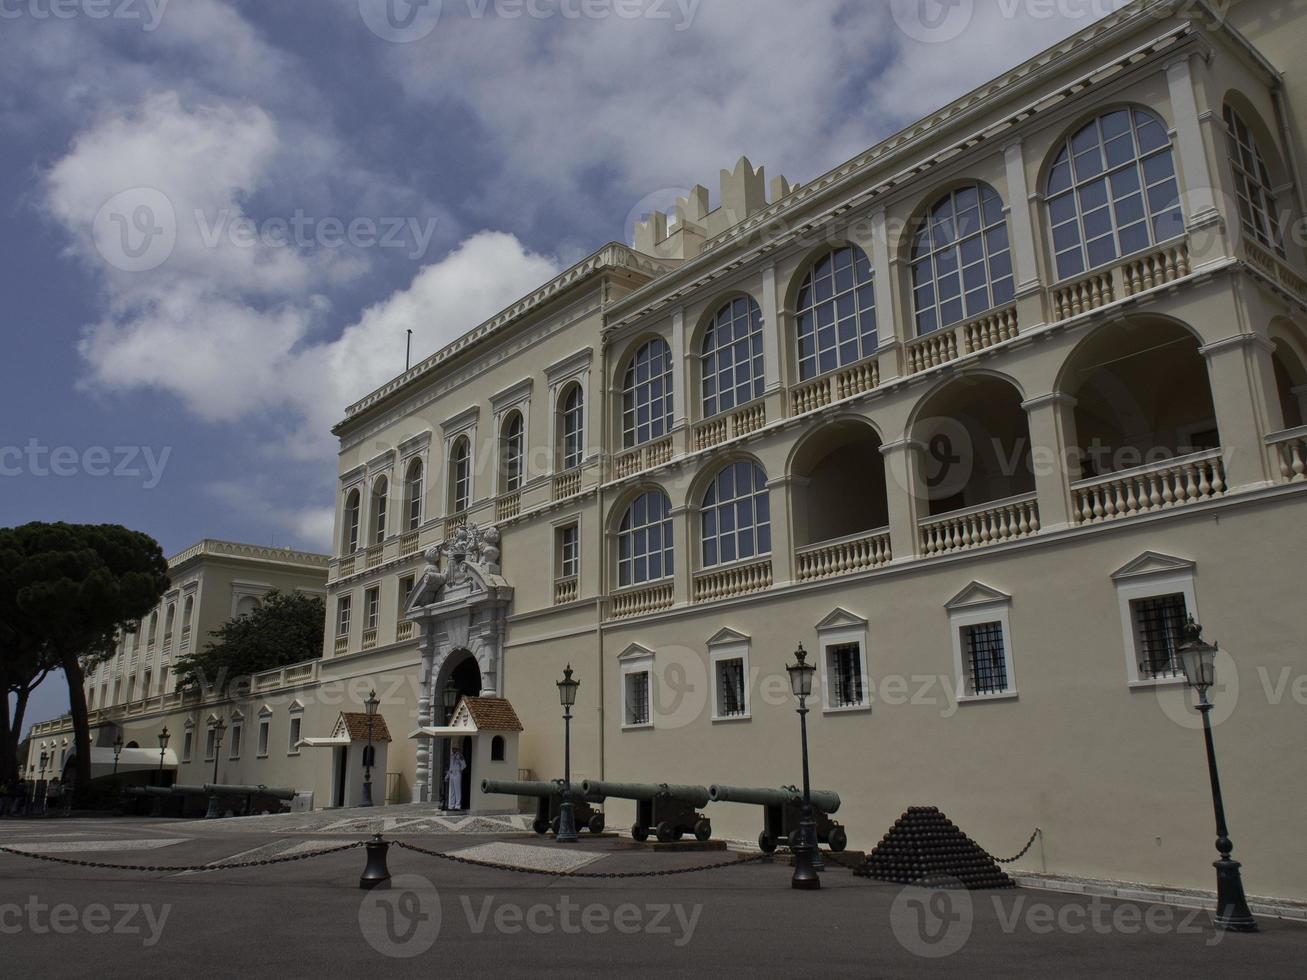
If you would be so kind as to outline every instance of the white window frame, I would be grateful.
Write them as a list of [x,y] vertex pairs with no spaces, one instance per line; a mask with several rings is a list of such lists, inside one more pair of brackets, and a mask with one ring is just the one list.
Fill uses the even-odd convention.
[[[556,580],[579,578],[581,570],[582,547],[581,540],[581,528],[579,516],[574,516],[554,524],[554,546],[555,552],[553,564]],[[566,567],[566,555],[563,543],[563,536],[568,529],[574,530],[576,537],[576,545],[575,568],[569,573]]]
[[[654,659],[653,651],[633,644],[619,657],[621,690],[621,718],[623,731],[635,731],[655,728]],[[647,674],[648,694],[648,721],[636,723],[630,721],[630,711],[628,703],[628,678],[640,674]]]
[[259,719],[258,740],[256,744],[256,758],[268,758],[271,735],[271,716],[267,714],[261,714]]
[[[712,723],[733,723],[750,721],[752,705],[751,689],[753,678],[750,662],[750,652],[751,638],[725,628],[708,641],[708,647],[711,673]],[[724,715],[720,713],[721,696],[719,664],[734,660],[741,661],[743,684],[743,710],[740,714]]]
[[1112,577],[1116,585],[1122,629],[1127,681],[1129,688],[1149,689],[1184,685],[1186,681],[1182,672],[1175,677],[1141,677],[1138,664],[1139,659],[1132,603],[1137,600],[1155,598],[1178,593],[1184,595],[1187,614],[1200,622],[1195,589],[1195,564],[1190,561],[1149,552],[1120,569]]
[[216,723],[209,723],[206,727],[206,739],[204,759],[205,763],[214,761],[217,751]]
[[[867,621],[843,609],[837,609],[817,625],[818,642],[817,646],[821,680],[821,696],[822,712],[828,714],[859,712],[870,712],[872,705],[868,661]],[[830,662],[833,648],[849,644],[858,644],[862,695],[862,703],[842,706],[833,702],[835,686],[833,681]]]
[[229,761],[235,761],[239,760],[242,747],[243,725],[243,721],[232,721],[229,731]]
[[337,596],[335,614],[335,634],[336,638],[347,637],[351,634],[353,616],[352,593],[346,592]]
[[[1000,700],[1012,700],[1018,697],[1014,668],[1012,633],[1010,623],[1010,601],[998,600],[949,612],[949,618],[952,640],[954,673],[956,680],[955,697],[958,704]],[[968,627],[996,623],[1000,624],[1003,640],[1003,652],[1006,686],[1003,691],[979,694],[967,691],[970,673],[963,631]]]
[[364,593],[364,630],[376,630],[379,625],[381,602],[381,586],[380,584],[369,587]]
[[191,763],[193,756],[193,746],[194,724],[188,720],[184,730],[183,744],[182,763]]
[[[297,756],[302,753],[298,742],[302,740],[303,707],[296,709],[292,709],[289,715],[287,756]],[[298,738],[294,737],[298,734]]]

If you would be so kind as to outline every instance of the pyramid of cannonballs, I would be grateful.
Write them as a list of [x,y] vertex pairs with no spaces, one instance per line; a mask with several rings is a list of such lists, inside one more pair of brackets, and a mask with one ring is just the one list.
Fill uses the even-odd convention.
[[938,888],[965,888],[970,890],[1014,887],[1014,883],[987,852],[962,833],[937,807],[915,806],[909,808],[892,826],[855,874],[884,881]]

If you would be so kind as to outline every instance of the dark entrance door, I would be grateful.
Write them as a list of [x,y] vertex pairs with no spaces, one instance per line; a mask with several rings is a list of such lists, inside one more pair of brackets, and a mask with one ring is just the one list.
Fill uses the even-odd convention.
[[[464,655],[449,671],[448,678],[438,695],[437,704],[443,705],[443,687],[452,684],[458,692],[459,698],[479,696],[481,689],[481,671],[476,659],[470,652],[464,651]],[[451,739],[440,739],[440,767],[438,773],[440,806],[443,810],[447,805],[447,784],[445,779],[451,751]],[[461,748],[467,766],[463,775],[463,804],[466,809],[469,805],[472,777],[471,738],[464,738]],[[448,725],[452,719],[452,711],[445,713],[441,724]]]
[[346,782],[348,770],[348,746],[343,746],[334,750],[336,756],[335,793],[334,806],[341,807],[345,806]]

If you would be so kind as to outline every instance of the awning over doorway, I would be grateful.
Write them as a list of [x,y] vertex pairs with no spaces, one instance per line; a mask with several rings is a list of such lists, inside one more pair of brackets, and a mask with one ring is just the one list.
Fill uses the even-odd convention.
[[[139,748],[123,748],[117,762],[117,774],[145,771],[159,770],[162,762],[162,768],[166,770],[176,770],[178,766],[177,754],[171,749],[163,750],[162,761],[159,749]],[[97,778],[114,775],[115,770],[114,748],[110,746],[92,746],[90,750],[91,766],[91,778]],[[75,751],[70,752],[65,763],[65,768],[71,766],[76,755]]]

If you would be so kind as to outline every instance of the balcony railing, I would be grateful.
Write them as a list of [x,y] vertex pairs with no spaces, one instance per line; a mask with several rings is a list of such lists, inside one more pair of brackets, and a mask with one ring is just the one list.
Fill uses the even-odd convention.
[[766,408],[764,402],[758,402],[731,413],[708,420],[697,425],[694,430],[694,450],[702,450],[760,429],[766,425]]
[[347,635],[336,636],[334,647],[334,651],[336,655],[343,655],[348,651],[349,639]]
[[1307,426],[1304,426],[1272,434],[1266,438],[1266,443],[1274,449],[1278,460],[1281,481],[1287,483],[1301,482],[1307,479]]
[[469,518],[467,512],[459,512],[461,513],[446,517],[444,521],[443,536],[445,541],[451,541],[460,529],[467,526]]
[[400,537],[398,555],[402,558],[411,556],[415,554],[419,551],[419,532],[416,530],[412,530],[405,533]]
[[581,491],[582,474],[580,468],[575,468],[554,476],[552,487],[552,500],[558,501],[578,495]]
[[353,554],[341,558],[338,564],[337,571],[337,578],[342,578],[353,574],[356,566],[356,558]]
[[496,501],[496,518],[500,521],[510,520],[517,517],[521,511],[521,492],[513,492],[502,496]]
[[739,564],[719,569],[710,569],[697,573],[694,577],[694,602],[704,602],[749,594],[770,588],[773,583],[772,563],[770,559]]
[[1062,321],[1109,304],[1120,298],[1128,297],[1189,275],[1192,269],[1187,241],[1181,240],[1129,258],[1115,266],[1100,269],[1053,289],[1054,321]]
[[378,631],[376,627],[363,630],[361,650],[373,650],[377,646]]
[[884,528],[815,544],[795,550],[796,577],[799,582],[819,580],[867,570],[889,563],[892,559],[889,530]]
[[931,333],[907,343],[904,348],[908,374],[915,374],[965,355],[977,352],[1017,336],[1018,330],[1016,306],[1009,306]]
[[[318,661],[305,662],[255,674],[251,679],[252,691],[261,691],[310,682],[317,677]],[[181,699],[179,692],[167,697]]]
[[671,460],[673,453],[673,441],[671,435],[656,441],[624,452],[615,459],[615,477],[620,479],[640,471],[653,468]]
[[413,639],[416,631],[416,624],[411,621],[400,621],[396,627],[396,642],[405,642]]
[[377,567],[382,563],[383,557],[383,544],[377,544],[368,548],[365,557],[365,565],[366,569],[371,569]]
[[576,601],[579,595],[579,579],[575,576],[557,579],[554,584],[554,605],[560,605]]
[[922,555],[927,556],[961,551],[1028,537],[1038,532],[1040,527],[1036,494],[1030,493],[919,521],[920,544]]
[[817,410],[832,403],[877,388],[880,383],[879,361],[874,359],[856,364],[834,373],[821,377],[792,389],[790,393],[791,414],[798,415]]
[[1141,467],[1079,481],[1072,485],[1074,521],[1079,524],[1098,523],[1176,507],[1224,496],[1227,490],[1221,450],[1216,449],[1188,455]]
[[1307,301],[1307,281],[1293,272],[1281,261],[1264,248],[1254,242],[1245,240],[1242,244],[1245,257],[1249,263],[1302,300]]
[[619,619],[632,617],[671,608],[674,602],[673,582],[666,582],[623,589],[610,595],[610,618]]

